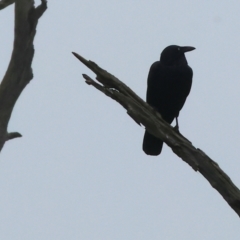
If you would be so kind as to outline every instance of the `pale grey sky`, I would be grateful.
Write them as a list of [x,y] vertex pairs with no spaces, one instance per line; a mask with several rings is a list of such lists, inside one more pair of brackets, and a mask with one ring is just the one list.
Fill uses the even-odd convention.
[[[192,90],[180,115],[179,121],[182,134],[189,138],[196,147],[200,148],[216,161],[231,178],[236,185],[240,187],[240,161],[239,157],[240,127],[239,67],[240,63],[240,24],[239,20],[240,4],[238,0],[228,1],[180,1],[176,0],[160,1],[143,0],[137,1],[124,0],[120,1],[65,1],[49,0],[47,13],[40,19],[35,42],[35,55],[33,63],[34,78],[22,94],[15,107],[9,127],[9,131],[20,131],[24,138],[9,141],[1,152],[0,171],[0,239],[9,240],[53,240],[79,239],[88,240],[155,240],[160,239],[175,240],[182,239],[187,240],[240,239],[239,217],[199,173],[195,172],[181,160],[165,145],[160,157],[149,157],[142,152],[141,147],[144,129],[135,124],[122,107],[93,88],[85,84],[81,74],[86,73],[93,77],[96,77],[70,53],[74,51],[86,58],[92,60],[127,84],[140,96],[145,99],[146,79],[150,65],[158,59],[162,49],[171,44],[195,46],[196,50],[186,55],[194,74]],[[3,77],[11,55],[13,39],[13,5],[0,12],[1,49],[0,56],[1,65],[0,73]]]

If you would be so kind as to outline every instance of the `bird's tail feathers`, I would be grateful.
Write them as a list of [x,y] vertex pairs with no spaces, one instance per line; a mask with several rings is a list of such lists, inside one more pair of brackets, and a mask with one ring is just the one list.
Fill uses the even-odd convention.
[[162,150],[163,142],[158,138],[154,136],[146,131],[145,132],[145,133],[143,141],[143,150],[147,155],[151,155],[156,156],[160,154]]

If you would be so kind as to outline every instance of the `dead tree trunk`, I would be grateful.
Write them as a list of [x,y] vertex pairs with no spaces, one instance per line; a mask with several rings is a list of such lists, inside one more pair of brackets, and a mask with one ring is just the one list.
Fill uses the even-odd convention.
[[34,0],[2,0],[0,3],[0,10],[15,2],[15,17],[14,40],[13,49],[11,59],[6,72],[4,76],[0,85],[0,151],[1,151],[6,141],[17,137],[21,137],[21,134],[17,132],[8,133],[7,129],[10,118],[15,104],[18,98],[23,90],[33,77],[33,74],[31,66],[34,54],[34,48],[33,43],[39,18],[40,18],[47,8],[47,4],[46,0],[41,0],[41,4],[37,7],[34,6]]
[[77,58],[97,75],[96,79],[102,84],[100,84],[85,74],[83,74],[87,84],[94,86],[97,89],[116,101],[126,109],[128,114],[136,123],[144,125],[149,132],[164,141],[172,150],[179,157],[193,168],[193,170],[200,172],[207,180],[222,196],[236,213],[240,216],[240,191],[223,171],[216,162],[215,162],[205,154],[202,150],[195,148],[189,140],[175,132],[172,127],[161,118],[160,114],[134,93],[131,89],[118,79],[103,69],[93,62],[85,59],[76,53],[73,53]]

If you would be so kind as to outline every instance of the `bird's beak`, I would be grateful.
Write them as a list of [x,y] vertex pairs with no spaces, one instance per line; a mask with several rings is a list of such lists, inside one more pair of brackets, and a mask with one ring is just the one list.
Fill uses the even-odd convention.
[[194,50],[196,49],[194,47],[186,46],[185,47],[181,47],[181,49],[184,53],[187,52]]

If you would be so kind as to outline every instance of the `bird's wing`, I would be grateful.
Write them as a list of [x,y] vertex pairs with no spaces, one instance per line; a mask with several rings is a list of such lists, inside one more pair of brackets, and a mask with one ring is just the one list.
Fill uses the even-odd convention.
[[159,111],[159,112],[166,121],[170,123],[172,122],[174,118],[178,116],[179,112],[182,108],[189,93],[191,88],[192,80],[192,71],[190,67],[186,65],[187,66],[170,66],[172,67],[162,65],[159,61],[154,63],[153,63],[150,69],[148,77],[147,102],[153,107]]
[[158,60],[157,62],[153,63],[149,71],[147,83],[148,85],[147,91],[147,95],[146,97],[147,101],[150,105],[158,110],[160,110],[159,107],[159,103],[164,97],[166,90],[165,82],[164,77],[164,68]]

